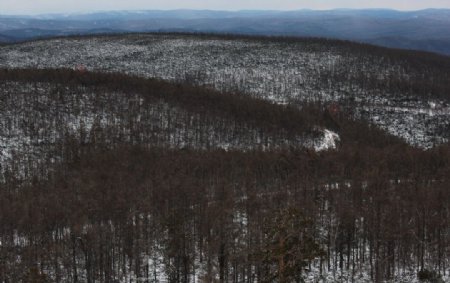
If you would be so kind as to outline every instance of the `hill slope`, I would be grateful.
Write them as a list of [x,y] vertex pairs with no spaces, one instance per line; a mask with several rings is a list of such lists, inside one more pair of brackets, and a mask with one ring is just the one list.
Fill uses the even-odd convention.
[[[426,279],[449,282],[448,235],[450,224],[450,145],[447,141],[449,117],[449,58],[423,53],[414,53],[330,40],[198,36],[188,35],[130,35],[123,36],[54,39],[0,47],[0,77],[0,282],[302,282],[387,282],[418,283]],[[445,143],[426,150],[412,146],[366,122],[365,118],[416,145],[430,147],[436,143]]]
[[0,148],[1,174],[15,166],[31,166],[28,170],[43,162],[55,163],[65,159],[68,150],[74,143],[84,145],[93,144],[111,149],[123,144],[150,147],[206,150],[215,149],[248,151],[253,150],[278,150],[289,148],[307,148],[319,151],[336,148],[339,141],[339,135],[325,128],[328,124],[319,108],[307,105],[301,110],[291,107],[279,105],[238,94],[222,93],[209,89],[115,74],[83,73],[70,70],[60,69],[56,70],[0,70]]
[[112,72],[122,72],[143,77],[158,78],[171,81],[210,86],[222,91],[237,91],[282,104],[301,104],[305,101],[321,101],[327,104],[336,102],[347,111],[352,110],[356,117],[366,119],[415,145],[427,148],[448,141],[450,133],[450,108],[449,103],[450,83],[450,58],[429,54],[386,49],[346,42],[314,39],[282,39],[181,35],[144,35],[132,35],[52,39],[0,47],[0,66],[11,68],[35,67],[40,68],[72,68],[78,65],[83,65],[90,70]]

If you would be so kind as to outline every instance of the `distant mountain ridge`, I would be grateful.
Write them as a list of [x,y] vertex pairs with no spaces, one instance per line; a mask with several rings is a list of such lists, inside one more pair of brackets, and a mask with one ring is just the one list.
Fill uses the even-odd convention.
[[38,37],[45,37],[78,34],[125,32],[172,31],[199,32],[230,33],[264,35],[280,35],[322,37],[351,40],[398,48],[423,50],[450,55],[450,9],[431,9],[416,11],[401,11],[382,9],[354,10],[346,9],[325,11],[309,10],[287,11],[221,11],[199,10],[174,10],[162,11],[158,10],[142,11],[119,11],[71,14],[52,14],[32,16],[0,16],[0,41],[5,42],[28,40]]

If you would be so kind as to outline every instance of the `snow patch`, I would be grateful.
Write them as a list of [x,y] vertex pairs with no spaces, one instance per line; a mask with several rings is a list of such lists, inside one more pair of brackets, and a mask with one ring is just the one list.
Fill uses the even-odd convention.
[[324,135],[320,140],[315,143],[314,148],[317,151],[322,151],[331,149],[335,149],[337,146],[337,144],[340,140],[340,136],[336,133],[330,130],[326,129],[324,129]]

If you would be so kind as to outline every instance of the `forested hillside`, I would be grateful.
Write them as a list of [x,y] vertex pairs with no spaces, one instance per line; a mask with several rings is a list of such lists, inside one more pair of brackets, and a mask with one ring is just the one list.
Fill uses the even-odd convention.
[[376,149],[369,147],[346,147],[338,151],[321,154],[295,150],[239,152],[182,150],[122,146],[111,151],[100,146],[72,145],[68,148],[71,154],[49,176],[35,176],[30,182],[19,184],[11,175],[2,185],[0,196],[1,245],[0,278],[2,282],[168,282],[297,282],[303,278],[308,282],[418,282],[418,278],[448,278],[448,252],[450,152],[448,146],[426,152],[403,146]]
[[1,109],[0,140],[1,160],[5,162],[4,167],[12,160],[16,165],[22,161],[31,163],[50,159],[54,160],[62,158],[64,154],[61,143],[74,138],[84,144],[90,142],[107,144],[111,147],[124,143],[139,145],[176,148],[242,150],[260,149],[265,150],[285,148],[308,148],[318,150],[335,148],[340,141],[340,137],[326,126],[335,127],[336,122],[326,116],[320,104],[307,104],[300,110],[295,107],[278,105],[246,96],[238,93],[221,93],[207,88],[195,87],[185,84],[172,84],[157,80],[134,77],[118,74],[85,73],[77,71],[60,69],[61,70],[0,70]]
[[211,86],[222,91],[237,91],[282,104],[293,104],[308,101],[337,102],[343,107],[353,110],[355,115],[368,120],[393,134],[401,137],[414,145],[427,148],[448,141],[450,130],[449,114],[450,70],[450,58],[426,53],[395,50],[347,42],[317,39],[270,38],[182,35],[130,35],[53,39],[0,47],[0,66],[11,68],[72,68],[82,65],[91,70],[124,73],[179,82]]
[[0,283],[33,282],[137,282],[249,282],[448,282],[450,278],[450,171],[448,58],[424,53],[412,53],[338,41],[197,36],[189,35],[131,35],[127,36],[56,39],[0,47],[0,130]]

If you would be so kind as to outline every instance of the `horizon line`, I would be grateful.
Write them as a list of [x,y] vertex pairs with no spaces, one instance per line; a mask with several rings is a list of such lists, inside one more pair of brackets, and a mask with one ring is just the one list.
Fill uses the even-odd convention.
[[226,12],[231,13],[254,12],[278,12],[282,13],[289,12],[296,12],[309,11],[313,12],[342,11],[391,11],[408,13],[409,12],[417,12],[431,10],[450,10],[450,8],[446,7],[440,8],[433,7],[421,9],[403,10],[391,8],[349,8],[341,7],[343,8],[323,9],[313,9],[309,8],[293,9],[279,9],[281,10],[273,9],[239,9],[235,10],[231,9],[190,9],[186,8],[174,9],[121,9],[99,10],[90,10],[67,12],[52,12],[44,13],[46,12],[34,13],[0,13],[0,16],[13,16],[17,17],[24,16],[34,16],[63,15],[67,16],[76,15],[84,15],[100,13],[127,12],[133,13],[142,12],[164,12],[185,11],[208,12]]

